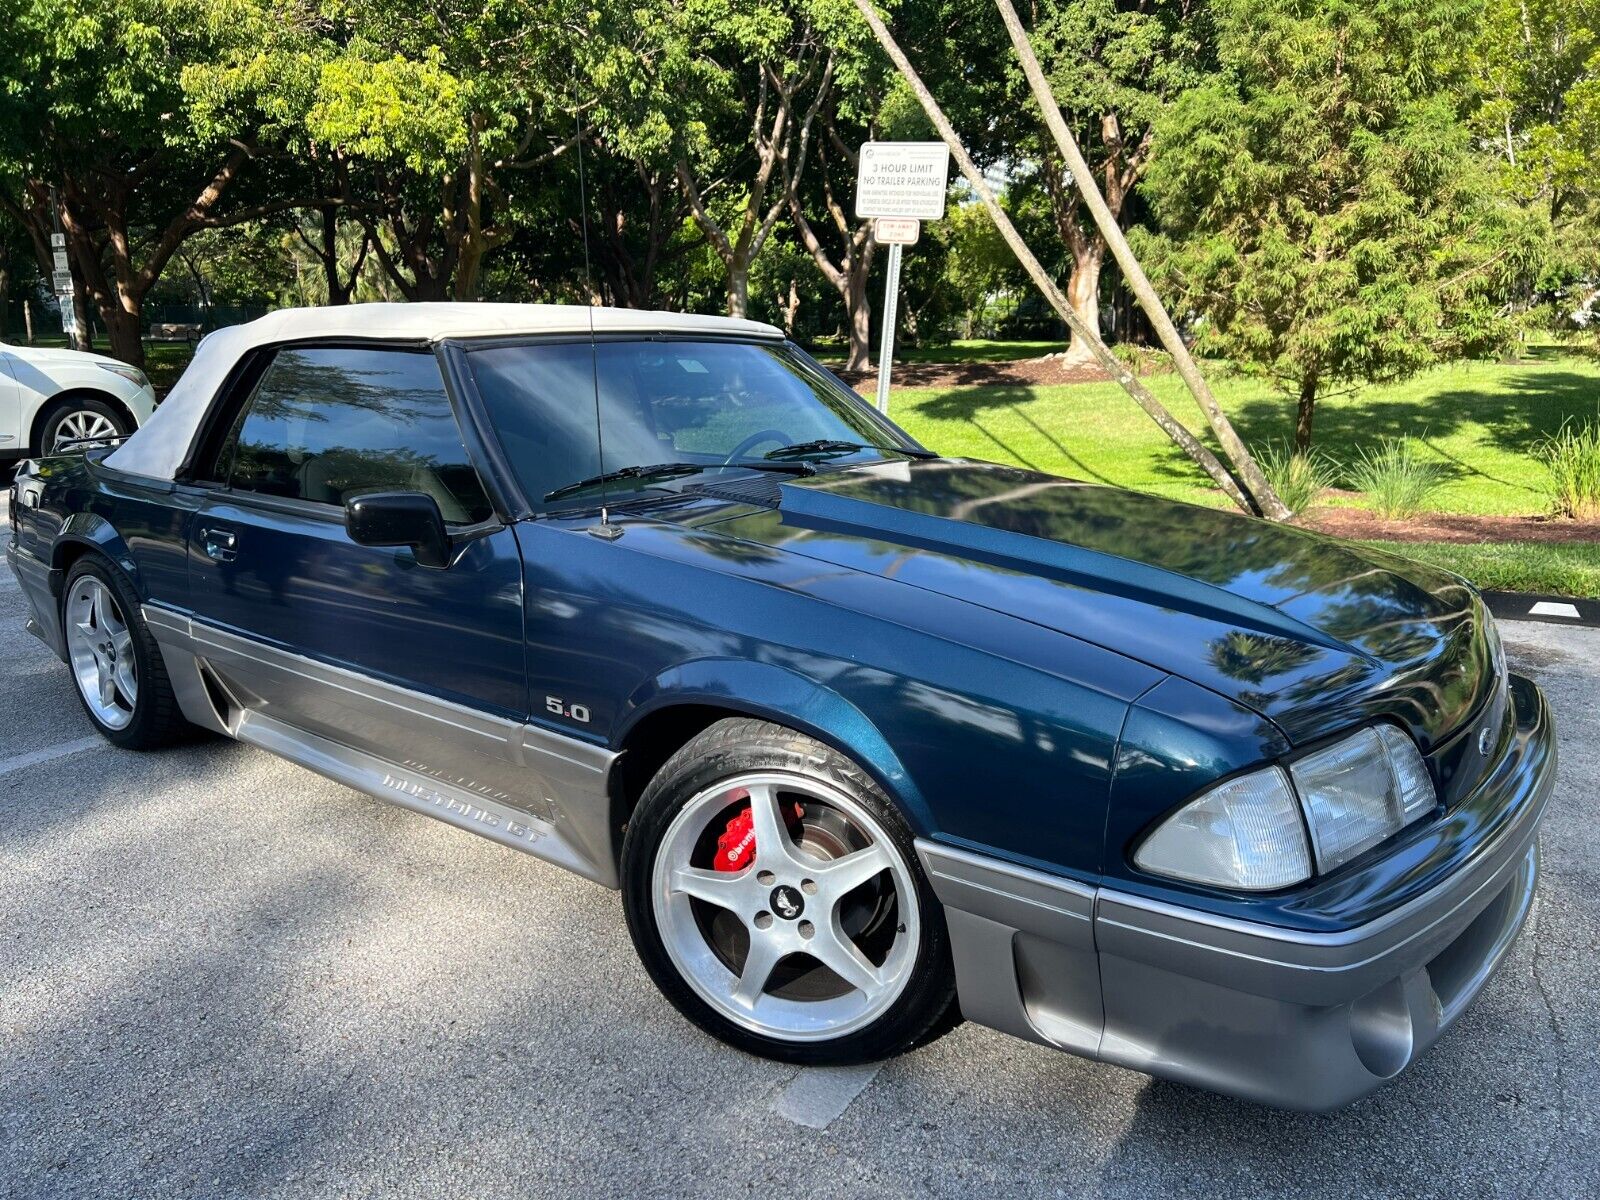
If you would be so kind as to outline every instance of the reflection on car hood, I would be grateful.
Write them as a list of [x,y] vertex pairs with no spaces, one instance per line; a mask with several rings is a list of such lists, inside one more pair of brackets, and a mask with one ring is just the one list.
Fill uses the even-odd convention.
[[717,526],[724,533],[958,598],[1112,649],[1236,699],[1273,720],[1297,743],[1381,714],[1401,719],[1428,749],[1470,717],[1494,686],[1494,664],[1481,628],[1483,609],[1471,590],[1447,573],[1290,527],[1110,488],[987,464],[943,460],[890,463],[783,484],[777,510],[736,517]]

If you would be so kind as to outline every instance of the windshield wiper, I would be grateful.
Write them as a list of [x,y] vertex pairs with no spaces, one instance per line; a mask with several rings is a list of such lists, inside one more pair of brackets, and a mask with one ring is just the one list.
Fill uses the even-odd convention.
[[937,457],[933,452],[898,446],[882,446],[829,438],[821,438],[777,448],[765,454],[764,458],[770,460],[782,460],[816,454],[843,454],[866,450],[902,454],[912,458],[929,459]]
[[544,501],[549,502],[608,483],[625,480],[678,478],[700,473],[733,468],[801,474],[812,474],[816,469],[807,463],[736,460],[726,463],[669,462],[651,465],[634,465],[620,468],[562,486],[545,494]]

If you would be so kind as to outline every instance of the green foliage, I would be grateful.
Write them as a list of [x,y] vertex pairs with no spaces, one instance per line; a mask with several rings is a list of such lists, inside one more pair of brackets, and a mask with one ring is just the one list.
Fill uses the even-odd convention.
[[1581,520],[1600,520],[1600,422],[1586,422],[1580,425],[1567,421],[1558,432],[1550,437],[1538,448],[1537,456],[1549,472],[1549,492],[1555,514]]
[[1195,315],[1202,349],[1250,365],[1309,406],[1332,385],[1401,378],[1443,358],[1486,353],[1502,346],[1514,331],[1502,317],[1499,284],[1538,248],[1539,226],[1496,191],[1457,112],[1467,54],[1476,24],[1477,0],[1386,0],[1377,4],[1296,0],[1222,0],[1215,6],[1221,72],[1183,96],[1162,121],[1146,187],[1162,232],[1145,243],[1167,285]]
[[1445,471],[1440,464],[1420,457],[1415,440],[1409,437],[1384,438],[1376,448],[1362,447],[1348,469],[1349,480],[1356,489],[1365,493],[1373,508],[1386,519],[1398,519],[1413,516],[1422,510],[1444,481]]
[[1253,450],[1253,454],[1278,496],[1293,513],[1301,513],[1318,500],[1323,493],[1337,482],[1341,471],[1338,464],[1320,450],[1301,452],[1285,441],[1274,441]]

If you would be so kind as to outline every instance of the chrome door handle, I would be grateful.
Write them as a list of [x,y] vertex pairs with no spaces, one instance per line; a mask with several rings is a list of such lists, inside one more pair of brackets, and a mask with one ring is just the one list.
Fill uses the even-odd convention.
[[202,545],[207,556],[217,562],[233,562],[236,557],[237,536],[235,532],[225,529],[205,528],[201,530]]

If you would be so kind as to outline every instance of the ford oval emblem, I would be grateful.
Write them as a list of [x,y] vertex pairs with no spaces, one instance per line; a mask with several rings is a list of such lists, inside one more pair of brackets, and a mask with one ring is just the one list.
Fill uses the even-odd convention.
[[1480,730],[1477,741],[1477,747],[1481,756],[1487,757],[1492,749],[1493,741],[1490,727],[1486,726]]

